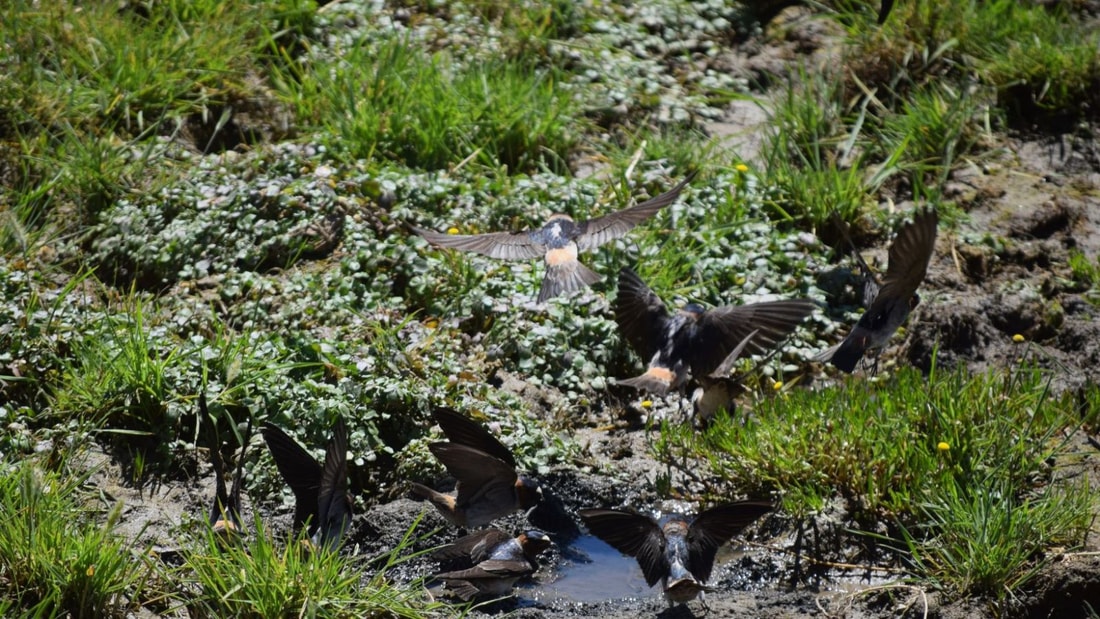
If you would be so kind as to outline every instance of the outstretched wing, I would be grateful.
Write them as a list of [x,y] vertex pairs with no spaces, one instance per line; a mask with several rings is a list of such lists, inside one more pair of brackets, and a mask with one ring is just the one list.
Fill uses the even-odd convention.
[[669,574],[670,564],[666,552],[667,542],[659,526],[651,519],[642,515],[614,509],[582,509],[578,513],[591,533],[624,554],[634,557],[638,562],[650,587]]
[[888,268],[877,296],[882,297],[908,300],[924,280],[936,240],[938,220],[937,212],[932,208],[928,208],[915,214],[913,220],[900,229],[888,252]]
[[[708,376],[719,366],[740,343],[745,342],[745,353],[754,355],[765,353],[773,349],[795,329],[813,310],[814,302],[803,299],[757,303],[740,306],[726,306],[713,309],[704,313],[693,336],[694,340],[688,350],[687,360],[694,376]],[[755,332],[751,339],[745,340]]]
[[[294,522],[295,527],[301,527],[309,517],[316,514],[321,481],[324,469],[309,453],[281,429],[270,422],[265,422],[261,431],[283,479],[291,487],[296,499],[296,508]],[[318,524],[314,518],[311,529]]]
[[662,346],[669,317],[669,313],[665,305],[634,271],[625,267],[620,271],[618,291],[615,302],[615,316],[620,332],[632,348],[641,357],[643,364],[648,364],[654,355]]
[[475,421],[449,408],[439,407],[433,411],[433,417],[451,442],[467,446],[491,455],[503,461],[513,468],[517,466],[514,456],[509,449],[505,446],[483,426]]
[[675,202],[684,187],[694,179],[697,172],[693,171],[678,184],[670,190],[638,205],[586,221],[575,223],[579,235],[575,238],[579,251],[585,251],[597,247],[613,239],[622,237],[637,225],[655,214],[661,209]]
[[694,519],[689,527],[687,539],[689,558],[689,569],[694,577],[701,582],[706,582],[710,576],[717,550],[754,521],[773,509],[773,504],[765,501],[743,501],[722,505],[703,511]]
[[497,259],[514,260],[530,259],[544,255],[546,247],[535,240],[529,232],[501,232],[472,235],[455,235],[439,233],[411,226],[410,227],[418,234],[434,246],[473,252]]
[[352,517],[351,508],[348,499],[348,477],[346,460],[348,437],[348,431],[343,419],[339,419],[333,429],[333,434],[327,446],[325,459],[318,497],[318,523],[320,527],[320,544],[326,547],[339,542]]

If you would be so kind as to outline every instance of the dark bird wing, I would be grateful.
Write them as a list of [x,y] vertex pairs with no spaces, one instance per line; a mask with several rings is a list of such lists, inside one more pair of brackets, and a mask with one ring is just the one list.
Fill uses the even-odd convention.
[[221,452],[221,442],[220,435],[217,429],[217,420],[210,415],[205,390],[198,395],[198,406],[201,423],[206,423],[208,448],[215,477],[215,496],[208,521],[212,526],[227,518],[239,525],[239,521],[236,521],[235,512],[239,511],[239,505],[235,508],[227,489],[224,477],[225,467]]
[[[316,515],[321,482],[324,471],[323,467],[302,447],[282,430],[270,422],[265,422],[261,431],[283,479],[291,487],[296,499],[296,508],[294,520],[295,527],[301,527],[309,517]],[[319,525],[315,517],[311,529]]]
[[486,560],[496,547],[512,539],[510,534],[495,528],[490,528],[464,536],[452,543],[438,549],[432,553],[432,558],[441,561],[460,559],[469,559],[475,564]]
[[881,285],[875,273],[866,262],[860,253],[849,233],[850,225],[839,216],[838,212],[834,211],[831,216],[832,221],[850,248],[853,255],[857,262],[857,266],[860,272],[860,279],[862,283],[862,304],[864,308],[870,307]]
[[710,379],[722,379],[729,378],[729,374],[737,360],[739,359],[748,343],[752,340],[759,331],[759,329],[755,329],[746,336],[741,341],[711,373],[704,378]]
[[666,552],[667,542],[658,524],[646,516],[613,509],[585,509],[578,512],[591,533],[624,554],[634,557],[638,562],[650,587],[668,575],[671,568]]
[[633,270],[624,267],[620,272],[618,283],[618,290],[615,302],[615,317],[620,331],[631,347],[641,358],[647,365],[661,347],[665,336],[666,325],[670,317],[666,306]]
[[435,232],[411,226],[414,231],[434,246],[473,252],[497,259],[514,260],[532,259],[544,255],[547,247],[536,241],[529,232],[502,232],[473,235],[454,235]]
[[721,505],[701,512],[690,524],[687,539],[689,558],[689,571],[701,582],[706,582],[710,576],[717,550],[746,527],[773,508],[772,503],[761,501],[743,501]]
[[476,527],[519,509],[516,487],[518,476],[514,468],[497,458],[471,447],[454,443],[433,443],[428,447],[457,481],[456,507],[465,511],[467,526]]
[[887,271],[877,297],[908,300],[915,292],[925,277],[936,239],[938,220],[937,212],[930,207],[915,214],[913,220],[901,228],[889,250]]
[[352,516],[348,498],[348,478],[346,460],[348,437],[348,431],[343,419],[339,419],[333,429],[333,434],[327,446],[323,472],[320,478],[320,486],[318,496],[318,523],[321,528],[321,545],[338,540]]
[[253,432],[253,423],[252,416],[249,415],[244,435],[241,438],[241,452],[238,460],[233,482],[229,497],[229,509],[231,521],[238,527],[242,527],[241,508],[241,498],[244,464],[248,446]]
[[471,580],[489,578],[520,577],[534,572],[532,566],[525,560],[488,560],[481,562],[471,569],[436,574],[435,578],[446,579]]
[[797,327],[813,310],[815,304],[808,300],[801,299],[758,303],[741,306],[725,306],[706,311],[700,320],[692,342],[685,356],[691,368],[693,376],[705,376],[711,374],[727,357],[733,349],[755,331],[755,335],[745,343],[745,351],[749,354],[762,354],[773,349]]
[[622,237],[634,227],[660,210],[676,201],[684,187],[694,179],[696,172],[693,171],[683,180],[670,190],[638,205],[590,220],[580,222],[576,224],[579,235],[575,240],[579,251],[585,251],[599,246],[611,240]]
[[878,24],[880,25],[884,24],[892,9],[894,4],[894,0],[881,0],[880,9],[878,13]]
[[509,449],[505,446],[482,425],[460,413],[448,408],[440,407],[433,410],[433,417],[449,440],[453,443],[464,445],[481,451],[501,460],[514,468],[518,465]]

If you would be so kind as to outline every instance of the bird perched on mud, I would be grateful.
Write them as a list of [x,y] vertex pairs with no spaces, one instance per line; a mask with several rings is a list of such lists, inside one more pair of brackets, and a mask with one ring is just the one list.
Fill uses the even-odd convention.
[[431,451],[457,481],[455,496],[444,494],[418,483],[411,483],[412,493],[431,502],[448,521],[461,528],[478,528],[515,511],[529,509],[538,504],[542,497],[542,491],[534,481],[517,474],[515,459],[511,452],[484,428],[472,420],[450,409],[440,408],[433,411],[433,416],[451,442],[439,442],[428,445]]
[[708,589],[705,584],[711,574],[717,550],[751,523],[772,509],[772,503],[761,501],[742,501],[721,505],[701,512],[693,518],[678,514],[669,514],[657,521],[647,516],[623,510],[609,509],[582,509],[579,514],[591,533],[621,552],[637,559],[649,587],[662,580],[664,593],[670,605],[690,601]]
[[576,221],[564,214],[553,214],[542,227],[535,230],[515,232],[502,232],[473,235],[454,235],[438,233],[413,227],[416,232],[434,246],[474,252],[493,258],[509,260],[525,260],[543,256],[546,266],[546,271],[537,301],[543,303],[551,298],[586,287],[600,280],[601,276],[577,261],[579,252],[588,251],[624,235],[637,225],[677,199],[682,190],[695,176],[693,172],[671,190],[633,207],[590,220]]
[[327,445],[324,464],[319,463],[299,444],[271,422],[265,422],[261,431],[283,479],[291,487],[296,499],[294,525],[296,530],[308,524],[308,534],[314,548],[333,550],[337,549],[351,523],[353,515],[352,501],[348,493],[348,477],[346,461],[348,437],[347,428],[343,420],[339,419],[333,428],[331,438]]
[[[659,298],[630,268],[622,268],[619,278],[619,288],[615,303],[615,315],[620,331],[632,348],[648,365],[646,372],[635,378],[616,381],[621,384],[661,395],[684,384],[688,377],[706,377],[716,370],[742,341],[748,354],[759,354],[775,348],[813,310],[814,304],[806,299],[774,301],[738,306],[724,306],[708,310],[691,302],[673,316]],[[747,336],[755,331],[755,335],[746,341]]]
[[864,303],[870,302],[866,310],[850,333],[840,344],[821,353],[816,358],[822,361],[828,361],[843,372],[851,373],[866,353],[883,348],[921,300],[915,291],[924,280],[936,240],[938,217],[936,210],[930,207],[914,214],[913,220],[900,229],[888,252],[887,272],[881,283],[876,281],[866,264],[857,256],[867,279],[864,291]]
[[241,488],[244,460],[252,433],[252,420],[250,415],[244,435],[241,438],[241,452],[239,456],[231,490],[227,491],[224,476],[224,464],[221,452],[221,442],[217,427],[217,420],[212,417],[209,412],[206,393],[202,392],[199,396],[198,403],[201,421],[208,424],[211,443],[209,447],[216,480],[216,492],[209,518],[209,522],[213,531],[220,539],[228,541],[236,538],[242,533],[241,502]]
[[443,582],[449,592],[466,602],[479,598],[497,598],[510,595],[515,582],[520,578],[533,574],[538,568],[537,556],[552,545],[549,537],[539,531],[528,531],[515,537],[493,527],[466,536],[434,552],[432,557],[441,561],[460,559],[472,561],[473,567],[436,574],[435,578]]

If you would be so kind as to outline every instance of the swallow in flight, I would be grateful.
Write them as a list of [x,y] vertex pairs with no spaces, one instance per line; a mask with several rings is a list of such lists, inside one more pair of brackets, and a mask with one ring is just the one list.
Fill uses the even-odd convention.
[[428,447],[456,481],[456,495],[445,494],[418,483],[411,483],[412,493],[431,502],[444,517],[459,528],[478,528],[515,511],[528,509],[537,505],[542,497],[542,490],[533,480],[517,474],[515,458],[506,447],[476,422],[452,410],[440,408],[434,411],[433,416],[451,441],[433,443]]
[[539,531],[528,531],[515,537],[493,527],[468,535],[432,554],[433,558],[442,561],[459,559],[471,561],[474,567],[436,574],[435,578],[443,582],[449,592],[464,601],[510,596],[514,585],[518,579],[534,573],[538,568],[537,556],[552,545],[549,537]]
[[881,283],[877,282],[860,256],[861,268],[868,277],[864,291],[864,302],[871,301],[854,328],[840,344],[821,353],[816,359],[830,362],[841,371],[851,373],[866,353],[883,348],[920,301],[917,289],[925,277],[936,240],[938,216],[934,209],[928,208],[915,213],[912,221],[900,229],[888,252],[887,272]]
[[501,232],[471,235],[454,235],[438,233],[414,227],[413,230],[434,246],[475,252],[492,258],[510,260],[527,260],[542,256],[547,267],[537,301],[541,304],[551,298],[589,286],[601,279],[599,275],[579,262],[578,255],[625,235],[636,226],[676,200],[683,189],[696,176],[693,171],[683,181],[667,192],[635,206],[590,220],[576,221],[564,214],[553,214],[542,227],[534,230],[515,232]]
[[672,315],[657,295],[628,267],[620,271],[618,292],[615,303],[615,315],[620,331],[631,347],[648,365],[646,372],[638,377],[616,382],[663,396],[684,384],[688,377],[707,377],[715,371],[742,342],[748,354],[760,354],[776,348],[814,308],[813,302],[803,299],[774,301],[738,306],[725,306],[708,310],[691,302]]

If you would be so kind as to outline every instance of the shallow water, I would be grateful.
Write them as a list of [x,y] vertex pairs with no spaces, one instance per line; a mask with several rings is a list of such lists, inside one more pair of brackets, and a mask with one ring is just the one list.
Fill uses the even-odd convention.
[[562,601],[579,602],[596,602],[614,599],[646,597],[659,594],[659,587],[648,588],[640,568],[633,558],[623,556],[620,552],[594,536],[582,535],[570,544],[554,574],[524,593],[523,597],[544,602]]

